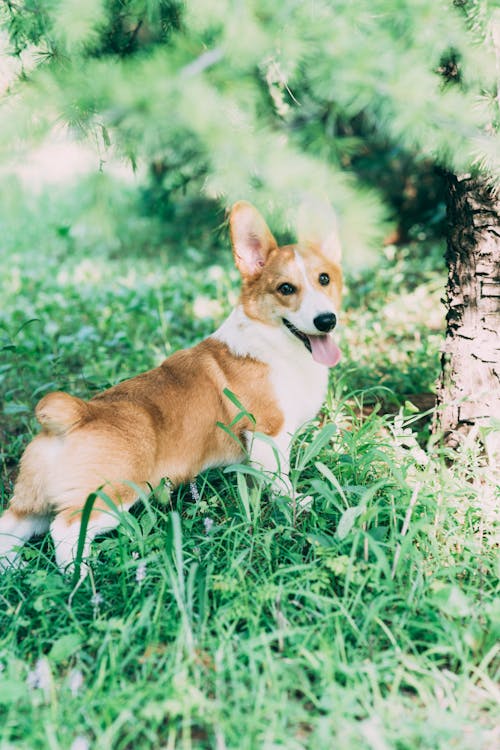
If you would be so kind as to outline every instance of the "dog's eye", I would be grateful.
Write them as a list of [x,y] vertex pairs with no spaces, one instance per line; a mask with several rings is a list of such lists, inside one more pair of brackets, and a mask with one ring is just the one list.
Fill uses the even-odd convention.
[[284,296],[288,296],[295,293],[297,288],[293,285],[289,283],[286,282],[281,284],[277,287],[277,291]]
[[327,286],[330,282],[330,278],[328,274],[326,273],[321,273],[318,280],[319,280],[320,285],[325,286]]

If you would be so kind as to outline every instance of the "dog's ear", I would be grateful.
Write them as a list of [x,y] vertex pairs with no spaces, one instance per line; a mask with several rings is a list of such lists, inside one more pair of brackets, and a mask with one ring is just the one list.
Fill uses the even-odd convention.
[[238,201],[232,208],[230,216],[230,233],[234,256],[236,265],[243,277],[251,279],[259,276],[265,264],[270,251],[277,248],[277,244],[264,219],[253,205],[245,201]]
[[338,232],[336,216],[330,204],[326,201],[309,198],[301,203],[298,213],[297,230],[299,243],[310,244],[318,248],[327,259],[336,264],[341,264],[341,245]]

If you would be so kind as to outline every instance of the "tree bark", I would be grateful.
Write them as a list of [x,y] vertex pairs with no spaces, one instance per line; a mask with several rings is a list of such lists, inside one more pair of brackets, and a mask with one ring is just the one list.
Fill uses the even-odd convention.
[[[484,180],[466,175],[461,176],[449,175],[447,196],[448,236],[446,258],[449,273],[446,294],[447,315],[446,339],[442,350],[441,363],[442,370],[438,385],[435,427],[443,432],[445,444],[455,448],[473,431],[475,438],[480,433],[479,426],[492,426],[492,418],[500,419],[500,196]],[[491,459],[500,461],[500,432],[486,430],[482,435]]]

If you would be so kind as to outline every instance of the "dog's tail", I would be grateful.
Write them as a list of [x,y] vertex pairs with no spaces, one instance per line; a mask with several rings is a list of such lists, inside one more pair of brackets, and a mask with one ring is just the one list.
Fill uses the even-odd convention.
[[35,415],[40,424],[49,434],[58,435],[62,435],[68,432],[85,418],[89,414],[90,408],[88,404],[80,398],[74,397],[66,393],[58,391],[50,393],[43,397],[38,403],[35,411]]

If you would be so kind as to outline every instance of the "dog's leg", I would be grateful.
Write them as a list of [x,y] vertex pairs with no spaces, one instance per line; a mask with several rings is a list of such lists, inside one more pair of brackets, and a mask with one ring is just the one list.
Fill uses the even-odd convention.
[[269,476],[274,494],[284,494],[292,498],[293,494],[293,488],[289,478],[289,461],[291,437],[288,432],[282,431],[276,436],[272,438],[256,436],[249,432],[248,439],[250,455],[250,460],[253,465],[262,470]]
[[[76,558],[81,527],[82,506],[71,508],[67,508],[57,514],[50,526],[50,531],[54,544],[57,564],[62,572],[71,573]],[[83,560],[89,556],[91,542],[97,536],[113,529],[118,525],[120,520],[119,511],[128,510],[136,499],[131,497],[129,501],[124,503],[123,492],[118,503],[116,503],[117,512],[113,512],[103,501],[97,500],[90,515],[85,538],[82,555]],[[81,564],[81,577],[85,576],[88,571],[87,565]]]
[[0,571],[5,570],[11,566],[17,566],[19,559],[19,550],[31,537],[43,534],[49,528],[50,518],[48,515],[41,515],[17,512],[12,508],[8,508],[0,518]]
[[[71,573],[73,568],[76,557],[81,527],[81,509],[75,509],[59,513],[50,525],[50,531],[54,544],[57,565],[63,573]],[[82,555],[82,560],[89,556],[91,542],[98,535],[114,529],[119,524],[119,517],[107,509],[100,512],[93,511],[88,523]],[[87,570],[86,566],[82,564],[81,569],[82,576],[86,574]]]

